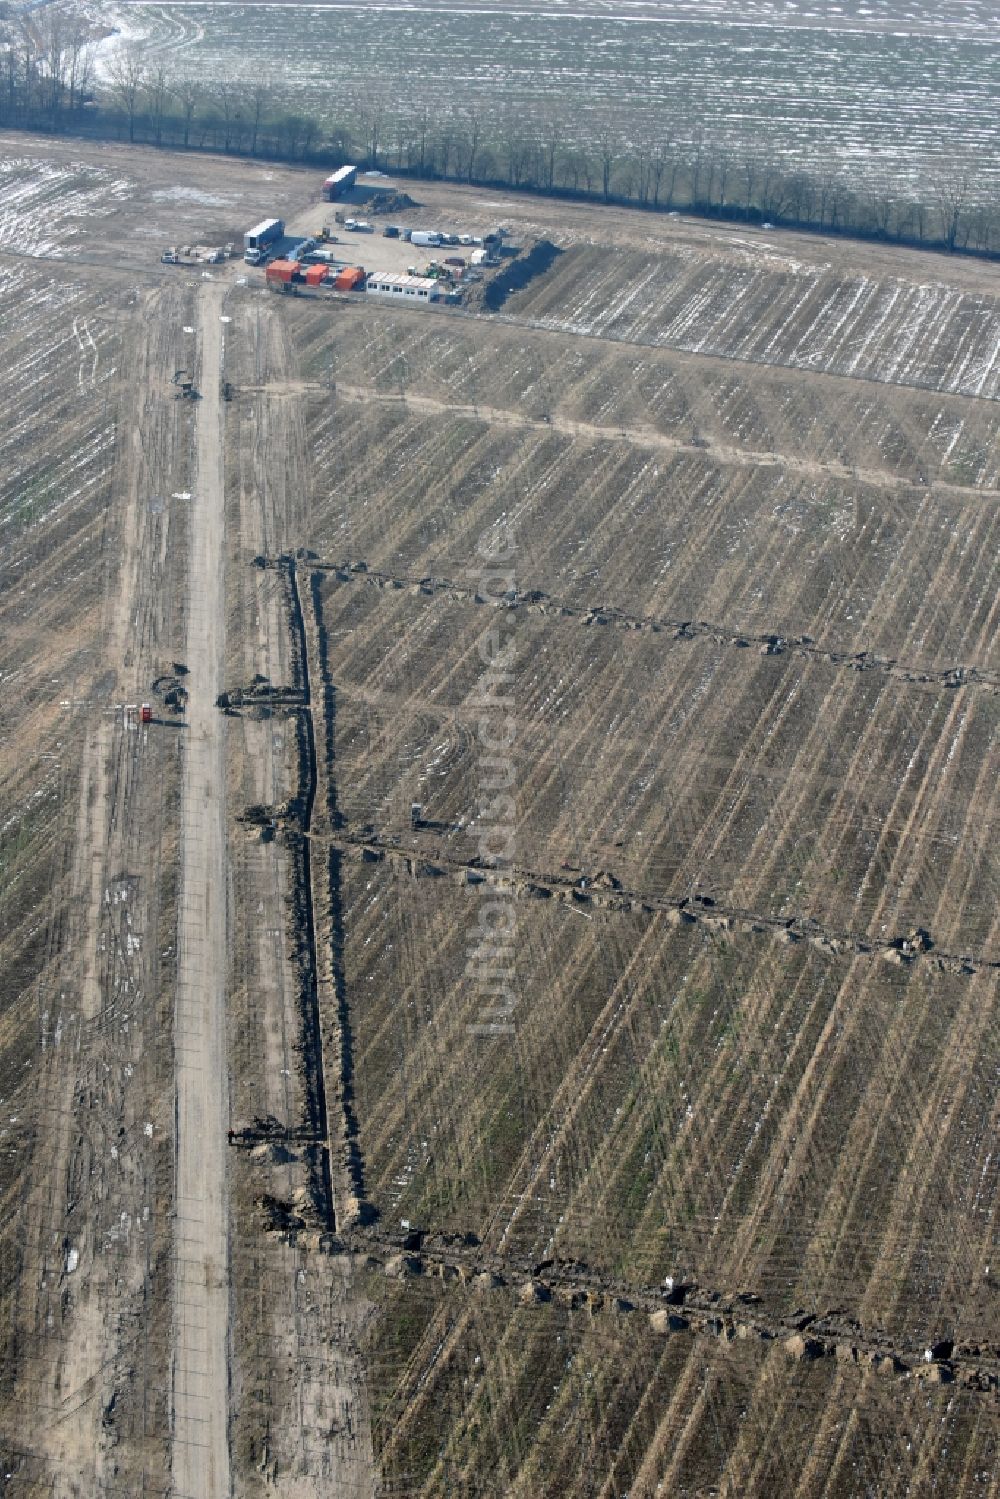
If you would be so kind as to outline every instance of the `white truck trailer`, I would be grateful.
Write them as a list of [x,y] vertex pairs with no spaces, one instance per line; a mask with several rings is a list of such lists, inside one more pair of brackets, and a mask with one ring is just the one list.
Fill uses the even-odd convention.
[[244,259],[247,264],[258,265],[266,260],[270,247],[280,241],[284,235],[284,223],[279,219],[267,219],[247,231],[244,236]]

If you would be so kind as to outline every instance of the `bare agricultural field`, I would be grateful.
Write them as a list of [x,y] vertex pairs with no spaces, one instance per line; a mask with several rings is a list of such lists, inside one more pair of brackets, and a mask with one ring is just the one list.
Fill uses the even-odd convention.
[[[10,178],[11,232],[0,248],[8,422],[0,436],[0,1137],[3,1486],[20,1499],[198,1492],[199,1499],[602,1497],[997,1495],[1000,1328],[996,1287],[1000,659],[997,654],[1000,457],[989,277],[970,264],[766,237],[434,187],[425,211],[471,230],[502,221],[565,252],[497,314],[273,297],[242,264],[198,274],[159,265],[159,242],[226,238],[266,212],[315,213],[315,182],[300,172],[25,140],[16,157],[53,166]],[[131,728],[115,705],[145,701],[152,721]],[[191,370],[199,399],[178,400],[170,376]],[[503,682],[484,684],[484,668],[505,645]],[[99,185],[78,219],[82,178]],[[498,581],[488,559],[512,542]]]
[[130,184],[111,172],[78,162],[59,163],[23,157],[19,159],[6,158],[0,167],[0,244],[31,255],[65,253],[89,218],[110,214],[131,192]]
[[600,248],[571,250],[546,277],[507,303],[508,314],[548,328],[719,355],[737,360],[842,374],[856,378],[996,400],[1000,388],[1000,309],[995,295],[964,294],[942,281],[917,285],[848,273],[841,267],[803,265],[779,253],[769,266],[757,242],[750,264],[741,266],[732,252],[714,263],[698,256],[646,256],[611,254]]
[[[186,157],[182,166],[173,154],[109,144],[94,147],[70,140],[37,140],[21,134],[0,139],[0,257],[9,260],[29,256],[63,259],[130,272],[142,285],[159,278],[161,249],[182,243],[240,244],[244,229],[270,211],[291,220],[316,199],[316,171],[276,170],[259,163]],[[60,286],[55,277],[47,279],[45,295],[58,305]]]
[[[381,863],[345,859],[342,892],[349,911],[358,911],[357,939],[348,943],[347,984],[358,1000],[353,1023],[355,1086],[367,1190],[384,1223],[408,1222],[481,1241],[483,1254],[507,1255],[524,1276],[543,1260],[582,1265],[637,1292],[671,1276],[728,1292],[753,1291],[775,1319],[820,1304],[903,1342],[917,1355],[942,1321],[973,1342],[991,1294],[986,1282],[993,1189],[989,1056],[997,1037],[991,977],[888,972],[878,959],[845,955],[716,920],[675,925],[666,914],[538,895],[526,886],[517,900],[517,1039],[475,1035],[476,1006],[465,966],[482,892],[455,875],[411,874],[387,853]],[[903,1183],[929,1150],[940,1161],[955,1155],[932,1191],[915,1198]],[[924,1129],[936,1112],[933,1144]]]
[[[388,1484],[429,1494],[772,1492],[779,1467],[795,1493],[809,1493],[821,1470],[832,1494],[913,1493],[946,1467],[955,1493],[986,1491],[997,1427],[968,1384],[951,1411],[951,1468],[932,1398],[914,1397],[914,1371],[945,1325],[966,1355],[999,1351],[990,1251],[995,1207],[991,1070],[998,1025],[995,838],[998,734],[995,351],[979,295],[882,273],[860,278],[846,261],[805,272],[735,241],[680,253],[573,247],[492,320],[348,309],[326,318],[303,306],[279,310],[298,355],[311,492],[308,544],[333,696],[336,893],[358,1186],[370,1214],[371,1295],[382,1310],[369,1331],[373,1436]],[[492,628],[511,641],[511,862],[492,871],[477,842],[490,816],[482,785],[482,639]],[[484,1039],[473,961],[484,888],[513,910],[514,1032]],[[515,534],[511,585],[493,600],[481,582],[483,540]],[[693,1355],[672,1342],[694,1328],[722,1344]],[[747,323],[734,316],[734,264],[746,267]],[[280,401],[280,383],[266,367],[246,375]],[[803,324],[788,331],[795,288]]]

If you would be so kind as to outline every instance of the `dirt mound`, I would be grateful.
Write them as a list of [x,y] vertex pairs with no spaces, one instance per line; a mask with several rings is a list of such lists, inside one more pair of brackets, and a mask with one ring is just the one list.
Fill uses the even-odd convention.
[[549,240],[538,240],[526,255],[520,256],[491,280],[485,291],[483,298],[483,309],[491,313],[500,310],[510,295],[525,288],[536,278],[545,274],[563,252]]

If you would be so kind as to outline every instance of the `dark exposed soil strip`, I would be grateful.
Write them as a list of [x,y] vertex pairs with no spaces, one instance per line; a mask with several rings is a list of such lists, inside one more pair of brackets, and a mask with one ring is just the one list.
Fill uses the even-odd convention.
[[[327,857],[327,936],[336,1020],[335,1038],[339,1064],[338,1081],[342,1163],[347,1178],[351,1217],[366,1223],[374,1214],[365,1199],[363,1160],[360,1147],[360,1133],[355,1109],[353,1037],[347,994],[344,960],[344,921],[341,876],[343,849],[336,841],[331,841]],[[329,658],[329,644],[322,606],[322,575],[312,570],[310,577],[311,621],[318,669],[317,700],[322,710],[326,827],[334,833],[342,829],[344,820],[338,806],[336,774],[336,694]],[[308,655],[308,641],[303,627],[303,651]]]
[[527,253],[518,257],[491,278],[485,289],[482,300],[484,309],[491,313],[499,312],[511,294],[524,289],[535,279],[545,274],[563,252],[551,242],[543,239],[535,243]]
[[[293,952],[299,984],[300,1041],[306,1116],[301,1132],[323,1143],[323,1149],[311,1156],[311,1164],[319,1179],[313,1183],[321,1220],[332,1230],[335,1222],[327,1095],[319,999],[313,885],[313,854],[311,838],[317,789],[317,762],[306,637],[295,558],[285,558],[281,570],[287,586],[294,684],[292,691],[280,688],[276,700],[294,717],[298,786],[286,809],[284,831],[292,862],[292,916]],[[241,694],[229,694],[229,703],[234,703]]]
[[[344,968],[344,929],[341,875],[343,844],[330,836],[344,827],[336,792],[336,693],[329,664],[328,639],[322,608],[321,573],[309,572],[309,617],[303,611],[299,556],[283,554],[276,558],[256,557],[254,565],[279,571],[287,585],[293,684],[276,688],[262,679],[219,695],[219,706],[229,713],[269,714],[276,709],[295,719],[299,789],[283,807],[249,806],[239,820],[258,827],[266,840],[279,829],[292,854],[295,959],[300,979],[301,1044],[307,1120],[298,1130],[284,1131],[282,1140],[323,1142],[320,1218],[331,1229],[339,1213],[349,1222],[369,1223],[375,1216],[364,1195],[364,1172],[354,1100],[353,1042]],[[250,1145],[273,1137],[254,1128],[233,1133],[231,1144]],[[317,734],[321,734],[324,795],[318,802],[320,768]],[[328,1100],[337,1097],[332,1128]],[[312,853],[325,847],[323,861],[314,860]],[[316,674],[310,672],[311,654],[316,658]],[[336,1084],[331,1089],[330,1074],[336,1071]]]
[[428,857],[400,846],[398,834],[376,832],[369,827],[357,834],[341,831],[334,844],[344,852],[353,851],[371,863],[389,859],[404,866],[407,873],[416,878],[458,877],[464,885],[492,884],[523,898],[560,900],[585,913],[592,910],[666,914],[677,926],[698,924],[707,930],[723,933],[770,933],[789,945],[804,941],[831,955],[871,956],[905,967],[919,961],[940,971],[970,976],[981,970],[1000,971],[1000,960],[940,951],[929,932],[921,929],[879,942],[827,926],[810,917],[761,914],[708,895],[676,898],[653,892],[627,889],[615,876],[603,871],[590,876],[574,871],[556,874],[513,868],[498,871],[475,860],[458,859],[439,847]]
[[419,578],[393,576],[370,568],[363,560],[338,563],[313,562],[313,568],[333,575],[338,583],[362,582],[382,590],[407,591],[425,596],[443,595],[454,601],[522,611],[625,632],[664,633],[677,640],[709,639],[718,644],[744,649],[756,648],[760,654],[772,656],[787,654],[801,656],[858,672],[879,671],[897,681],[956,689],[969,685],[1000,689],[1000,671],[982,667],[958,665],[931,671],[864,651],[856,652],[819,647],[809,635],[785,636],[775,633],[739,633],[720,623],[631,614],[610,605],[568,605],[538,589],[513,591],[501,599],[486,598],[474,589],[434,576]]
[[687,1332],[718,1337],[728,1342],[743,1340],[780,1343],[789,1359],[796,1362],[827,1358],[876,1370],[880,1374],[922,1378],[939,1385],[956,1382],[973,1391],[1000,1396],[1000,1344],[957,1344],[946,1338],[930,1344],[894,1341],[861,1325],[841,1310],[797,1311],[784,1318],[768,1317],[758,1296],[748,1292],[730,1295],[691,1283],[666,1282],[660,1286],[635,1286],[619,1282],[578,1261],[549,1260],[533,1263],[514,1256],[489,1254],[469,1236],[413,1234],[393,1236],[369,1230],[351,1232],[343,1247],[365,1253],[391,1277],[403,1281],[424,1275],[481,1292],[509,1292],[525,1307],[555,1303],[571,1309],[620,1317],[647,1316],[654,1330],[665,1335]]

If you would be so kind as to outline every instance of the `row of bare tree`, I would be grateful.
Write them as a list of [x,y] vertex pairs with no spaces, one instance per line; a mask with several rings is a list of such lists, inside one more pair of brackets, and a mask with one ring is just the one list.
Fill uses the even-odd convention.
[[209,82],[185,73],[166,57],[131,45],[115,49],[96,88],[92,47],[85,25],[51,6],[5,19],[0,1],[0,123],[106,134],[113,130],[128,141],[324,163],[350,159],[419,177],[431,176],[587,197],[669,211],[675,209],[988,253],[1000,253],[1000,209],[974,196],[968,174],[940,174],[921,196],[890,180],[851,182],[840,172],[795,170],[770,158],[765,143],[734,150],[708,138],[687,120],[651,126],[647,140],[628,139],[608,120],[572,122],[554,106],[531,115],[513,106],[496,113],[475,105],[446,112],[420,99],[403,100],[378,85],[346,92],[338,103],[342,123],[333,129],[310,114],[287,107],[287,91],[272,70],[247,77]]
[[0,3],[0,117],[6,123],[57,126],[77,116],[93,87],[93,50],[91,29],[83,18],[69,15],[57,7],[41,7],[36,10],[20,9]]

